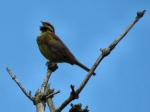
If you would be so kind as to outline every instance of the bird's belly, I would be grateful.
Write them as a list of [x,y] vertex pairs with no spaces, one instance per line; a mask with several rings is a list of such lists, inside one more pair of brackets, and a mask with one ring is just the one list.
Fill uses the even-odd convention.
[[50,51],[49,48],[45,45],[40,45],[39,48],[44,57],[49,60],[53,60],[54,57],[52,51],[51,53],[51,49]]
[[62,59],[62,55],[58,52],[53,50],[53,48],[51,48],[44,44],[41,44],[39,47],[39,48],[41,52],[45,58],[52,62],[64,62]]

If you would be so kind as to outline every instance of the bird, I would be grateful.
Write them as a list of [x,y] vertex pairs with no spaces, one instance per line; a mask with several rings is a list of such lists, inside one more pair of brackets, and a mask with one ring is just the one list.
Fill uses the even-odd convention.
[[[77,59],[69,49],[57,35],[56,35],[54,26],[50,23],[45,21],[41,21],[42,26],[41,24],[40,29],[40,34],[37,38],[37,42],[39,49],[41,53],[49,62],[56,63],[68,63],[72,65],[77,65],[82,68],[86,71],[88,72],[91,70],[79,61]],[[95,73],[92,74],[95,75]]]

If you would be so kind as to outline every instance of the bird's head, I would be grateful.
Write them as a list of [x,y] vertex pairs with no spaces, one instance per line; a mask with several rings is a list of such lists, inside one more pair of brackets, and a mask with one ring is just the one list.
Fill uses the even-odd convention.
[[40,25],[40,31],[42,32],[49,31],[55,33],[55,28],[54,30],[53,24],[52,26],[49,22],[45,22],[41,21],[42,25],[41,27]]

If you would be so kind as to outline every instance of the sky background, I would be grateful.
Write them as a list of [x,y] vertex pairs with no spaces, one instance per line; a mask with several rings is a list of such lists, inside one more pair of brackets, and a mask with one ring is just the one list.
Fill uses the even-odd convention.
[[[150,112],[150,55],[150,0],[71,0],[11,0],[1,0],[0,3],[0,67],[0,97],[1,101],[0,105],[1,111],[8,112],[36,112],[35,108],[31,101],[26,97],[10,77],[5,69],[7,66],[11,68],[25,88],[28,90],[32,90],[33,95],[40,86],[46,73],[46,65],[45,67],[46,60],[40,53],[36,41],[39,32],[40,20],[51,22],[55,27],[57,34],[71,50],[76,57],[83,63],[89,67],[91,67],[100,54],[99,49],[106,47],[116,38],[122,33],[135,17],[137,11],[145,9],[148,10],[146,14],[125,38],[119,44],[108,57],[104,59],[100,65],[96,70],[97,75],[91,79],[80,95],[80,99],[73,102],[74,103],[81,103],[85,106],[88,105],[91,112]],[[77,88],[87,73],[77,66],[73,66],[63,63],[65,64],[59,64],[59,69],[53,73],[53,75],[50,80],[51,86],[57,90],[61,90],[61,94],[56,95],[54,99],[56,106],[59,106],[68,96],[70,92],[70,84],[74,84]],[[69,105],[63,112],[67,112],[70,107]],[[50,112],[47,108],[45,112]]]

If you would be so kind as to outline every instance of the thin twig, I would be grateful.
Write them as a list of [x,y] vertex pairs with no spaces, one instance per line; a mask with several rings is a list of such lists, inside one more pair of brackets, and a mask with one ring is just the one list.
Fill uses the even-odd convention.
[[29,94],[18,80],[11,70],[8,68],[6,68],[7,71],[11,77],[16,83],[25,95],[32,101],[34,101],[34,99],[31,95],[31,91],[29,91]]
[[58,69],[58,67],[56,63],[53,63],[47,62],[48,66],[47,64],[48,68],[47,73],[45,78],[41,86],[41,90],[42,88],[44,92],[46,92],[46,88],[47,90],[49,80],[52,74],[52,72],[53,72]]
[[50,94],[46,96],[46,99],[51,98],[55,95],[59,93],[60,93],[60,91],[56,91],[56,92]]
[[[92,67],[87,76],[83,81],[77,90],[75,92],[77,97],[78,96],[79,96],[80,93],[83,89],[91,77],[92,77],[95,70],[102,60],[111,53],[111,52],[115,47],[126,35],[131,29],[143,16],[145,12],[145,10],[142,11],[137,13],[137,15],[133,22],[131,23],[125,32],[121,35],[111,44],[110,44],[108,48],[102,49],[101,48],[102,53],[98,58],[95,63]],[[73,100],[77,98],[71,94],[70,95],[60,106],[56,111],[56,112],[60,112]]]

